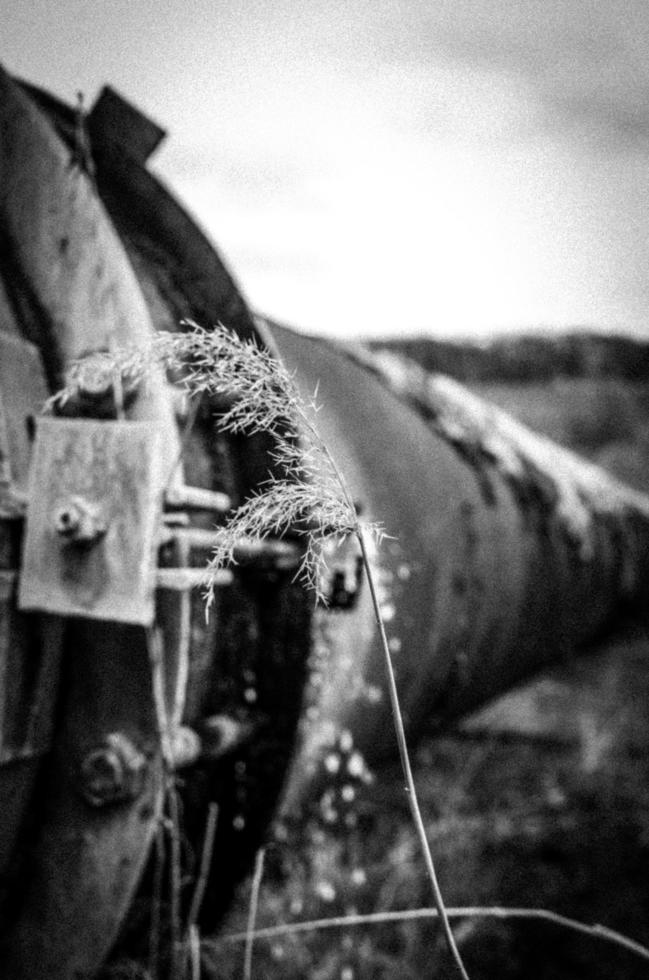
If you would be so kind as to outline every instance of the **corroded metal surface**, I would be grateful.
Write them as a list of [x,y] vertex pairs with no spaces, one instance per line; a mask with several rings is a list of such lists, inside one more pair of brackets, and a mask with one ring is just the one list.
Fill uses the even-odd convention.
[[[182,763],[183,832],[198,853],[209,805],[218,802],[219,819],[202,925],[213,926],[266,830],[289,771],[286,811],[325,783],[332,749],[357,779],[368,779],[368,764],[394,751],[373,615],[354,548],[333,557],[326,591],[332,606],[313,612],[313,600],[294,582],[295,542],[240,543],[241,564],[226,574],[208,623],[197,584],[219,520],[267,477],[272,441],[265,436],[223,437],[213,419],[219,405],[202,402],[172,484],[162,477],[178,464],[179,401],[163,376],[145,393],[123,390],[119,399],[112,379],[91,377],[67,413],[95,421],[48,420],[40,431],[48,443],[35,467],[29,507],[43,488],[44,518],[27,551],[25,589],[35,585],[39,556],[47,560],[46,524],[57,548],[79,548],[89,560],[111,546],[111,509],[153,493],[132,515],[133,536],[146,538],[146,587],[139,587],[139,624],[115,623],[125,593],[113,590],[106,623],[94,622],[76,583],[69,604],[46,607],[75,617],[51,621],[17,610],[15,601],[31,427],[20,428],[45,390],[39,357],[51,387],[59,385],[68,360],[84,352],[143,340],[155,329],[176,329],[184,316],[208,326],[218,320],[277,351],[307,391],[320,390],[320,427],[367,518],[381,521],[392,536],[372,557],[410,735],[461,714],[609,627],[625,604],[642,601],[649,568],[649,504],[478,402],[454,384],[362,356],[254,319],[211,243],[144,164],[163,132],[112,92],[101,97],[81,135],[79,118],[65,104],[0,75],[0,350],[29,351],[28,396],[0,432],[0,691],[3,695],[0,792],[15,803],[0,814],[0,888],[4,904],[1,972],[12,980],[60,980],[97,969],[126,922],[141,930],[142,920],[129,914],[138,886],[147,905],[147,859],[163,808],[158,722],[152,697],[150,620],[153,584],[158,583],[153,620],[164,658],[163,694],[172,724],[172,751]],[[55,456],[67,426],[103,427],[106,467],[95,449],[72,482],[68,456]],[[157,433],[143,453],[122,453],[109,436],[119,410]],[[126,563],[121,545],[113,550],[107,583],[118,584]],[[0,364],[0,395],[7,402],[13,379]],[[27,747],[24,770],[2,766]],[[100,488],[124,468],[126,485]],[[299,750],[293,740],[301,718]]]
[[486,478],[495,470],[512,489],[523,507],[528,497],[538,500],[554,518],[573,543],[581,559],[587,563],[596,557],[597,521],[609,517],[620,523],[626,516],[649,520],[649,497],[622,484],[602,469],[527,427],[500,409],[475,395],[452,378],[427,372],[414,363],[384,352],[362,360],[402,399],[413,407],[435,432],[471,462],[475,470],[484,472]]
[[[607,630],[629,603],[643,607],[649,573],[649,500],[504,416],[496,419],[489,409],[458,385],[436,391],[435,411],[413,411],[412,386],[386,385],[378,366],[323,342],[269,325],[283,358],[308,393],[319,389],[319,427],[338,459],[365,517],[382,523],[390,536],[373,558],[406,725],[411,737],[464,713]],[[320,618],[319,662],[315,661],[302,749],[294,761],[285,804],[287,811],[328,779],[324,761],[343,733],[370,762],[395,751],[384,682],[382,661],[366,592],[351,615]]]

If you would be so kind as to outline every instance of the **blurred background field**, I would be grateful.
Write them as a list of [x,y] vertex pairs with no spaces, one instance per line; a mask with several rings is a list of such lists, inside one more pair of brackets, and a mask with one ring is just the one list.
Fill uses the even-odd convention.
[[[558,667],[464,720],[456,730],[422,740],[416,754],[416,779],[447,905],[541,906],[588,923],[600,922],[649,946],[649,643],[645,629],[636,623],[586,657],[569,656]],[[638,489],[649,491],[649,346],[587,336],[570,340],[508,341],[494,350],[446,344],[452,350],[405,350],[427,368],[438,362],[474,390],[541,432],[587,456]],[[324,916],[414,908],[431,904],[405,801],[399,769],[395,764],[377,773],[370,787],[342,775],[333,801],[314,800],[310,814],[299,826],[278,825],[268,844],[258,917],[259,928]],[[330,930],[257,941],[253,976],[267,980],[291,977],[318,980],[377,980],[391,978],[449,977],[453,974],[438,928],[430,921]],[[473,918],[456,920],[455,933],[473,980],[603,980],[647,977],[649,965],[625,950],[545,923]],[[243,944],[219,942],[205,945],[205,965],[212,980],[241,977]],[[244,930],[251,883],[245,882],[223,934]]]
[[586,456],[607,469],[620,479],[641,490],[649,490],[649,386],[647,382],[627,381],[617,378],[566,378],[560,377],[544,382],[517,383],[479,382],[471,385],[474,391],[518,418],[527,425]]

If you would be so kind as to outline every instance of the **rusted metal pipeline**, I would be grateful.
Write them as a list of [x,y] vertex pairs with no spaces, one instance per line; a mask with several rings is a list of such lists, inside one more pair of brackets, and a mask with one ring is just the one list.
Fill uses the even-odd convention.
[[[268,323],[282,357],[308,394],[317,388],[320,402],[319,425],[367,519],[380,522],[390,536],[374,554],[374,570],[380,584],[382,608],[408,733],[412,738],[458,717],[609,630],[623,611],[643,609],[649,581],[649,498],[623,486],[596,467],[531,432],[449,379],[430,377],[413,367],[404,379],[402,365],[390,365]],[[288,810],[327,777],[323,762],[344,731],[371,764],[395,752],[380,651],[367,588],[352,613],[333,615],[320,612],[302,748],[293,761],[286,797]]]
[[[350,774],[364,780],[369,766],[395,751],[371,604],[353,548],[332,557],[328,609],[319,608],[293,579],[298,554],[294,541],[240,542],[237,568],[224,572],[212,619],[206,624],[200,593],[204,554],[226,512],[267,478],[272,442],[265,437],[223,437],[214,421],[218,403],[200,405],[175,481],[166,479],[178,459],[178,395],[161,376],[146,395],[123,378],[89,377],[64,417],[41,424],[34,449],[29,433],[46,391],[59,385],[69,359],[83,352],[141,340],[188,317],[208,327],[218,321],[266,345],[287,363],[308,395],[319,386],[319,426],[366,518],[380,521],[391,536],[372,556],[409,736],[442,725],[608,630],[622,611],[645,600],[649,569],[649,502],[475,400],[449,381],[255,320],[215,248],[145,165],[163,132],[108,89],[89,113],[81,158],[74,110],[0,72],[0,586],[0,656],[7,684],[0,713],[0,972],[11,980],[68,980],[77,970],[89,976],[100,966],[129,915],[138,887],[146,905],[148,859],[163,807],[158,724],[152,699],[151,663],[163,661],[165,679],[157,681],[172,722],[171,752],[182,766],[183,832],[198,854],[208,811],[217,802],[219,819],[202,925],[212,927],[263,836],[282,792],[286,811],[298,806],[331,771],[331,747],[343,751]],[[44,514],[45,492],[27,491],[28,463],[51,486],[39,462],[58,470],[64,492]],[[86,603],[72,613],[52,600],[50,554],[66,601]],[[25,514],[29,541],[42,541],[20,566]],[[18,610],[15,587],[19,581],[34,606]],[[155,426],[156,439],[138,437],[132,422]],[[38,602],[27,588],[43,574]],[[142,595],[131,616],[135,580]],[[95,446],[84,465],[79,446]],[[136,556],[125,583],[126,553]]]

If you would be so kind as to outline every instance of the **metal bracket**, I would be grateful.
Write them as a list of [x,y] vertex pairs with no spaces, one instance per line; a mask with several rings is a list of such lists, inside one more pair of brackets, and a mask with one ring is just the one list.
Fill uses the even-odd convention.
[[44,418],[38,421],[31,471],[25,545],[19,592],[19,608],[125,623],[151,625],[155,612],[156,552],[161,518],[164,481],[162,431],[151,422],[101,421]]

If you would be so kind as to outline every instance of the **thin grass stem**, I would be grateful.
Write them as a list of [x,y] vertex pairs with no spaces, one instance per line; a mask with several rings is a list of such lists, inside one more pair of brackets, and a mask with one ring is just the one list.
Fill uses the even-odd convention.
[[[569,917],[541,908],[486,906],[470,906],[466,907],[446,907],[447,918],[480,918],[540,920],[592,938],[611,943],[649,962],[649,948],[621,933],[600,924],[587,924]],[[438,908],[420,908],[418,909],[391,911],[333,917],[271,926],[255,931],[254,940],[271,940],[291,935],[333,929],[376,925],[439,918]],[[209,946],[217,946],[221,944],[243,942],[249,935],[247,931],[223,936],[211,941]]]
[[189,930],[188,937],[188,942],[190,966],[190,974],[191,980],[200,980],[201,974],[201,947],[199,931],[197,925],[192,925]]
[[365,539],[362,531],[359,527],[357,537],[361,550],[364,567],[369,586],[374,613],[379,632],[388,686],[391,709],[402,769],[406,784],[407,799],[417,836],[419,840],[432,890],[434,901],[451,955],[463,980],[470,980],[453,935],[446,910],[420,809],[408,751],[404,725],[388,643]]
[[245,946],[243,980],[252,980],[252,960],[256,918],[258,908],[260,887],[263,875],[263,870],[265,854],[265,849],[261,848],[257,852],[251,890],[247,928],[246,933],[247,937]]
[[191,931],[197,922],[202,904],[212,858],[216,830],[218,818],[218,805],[214,802],[210,802],[209,806],[205,833],[201,855],[199,871],[191,901],[187,922],[187,930]]
[[163,779],[164,805],[168,812],[168,820],[170,842],[169,853],[169,920],[171,959],[170,974],[171,980],[177,980],[180,974],[182,952],[181,943],[181,923],[180,902],[182,882],[181,875],[180,813],[175,782],[173,742],[165,696],[164,649],[163,637],[160,629],[152,628],[147,631],[147,641],[152,681],[152,692],[155,715],[158,732]]

